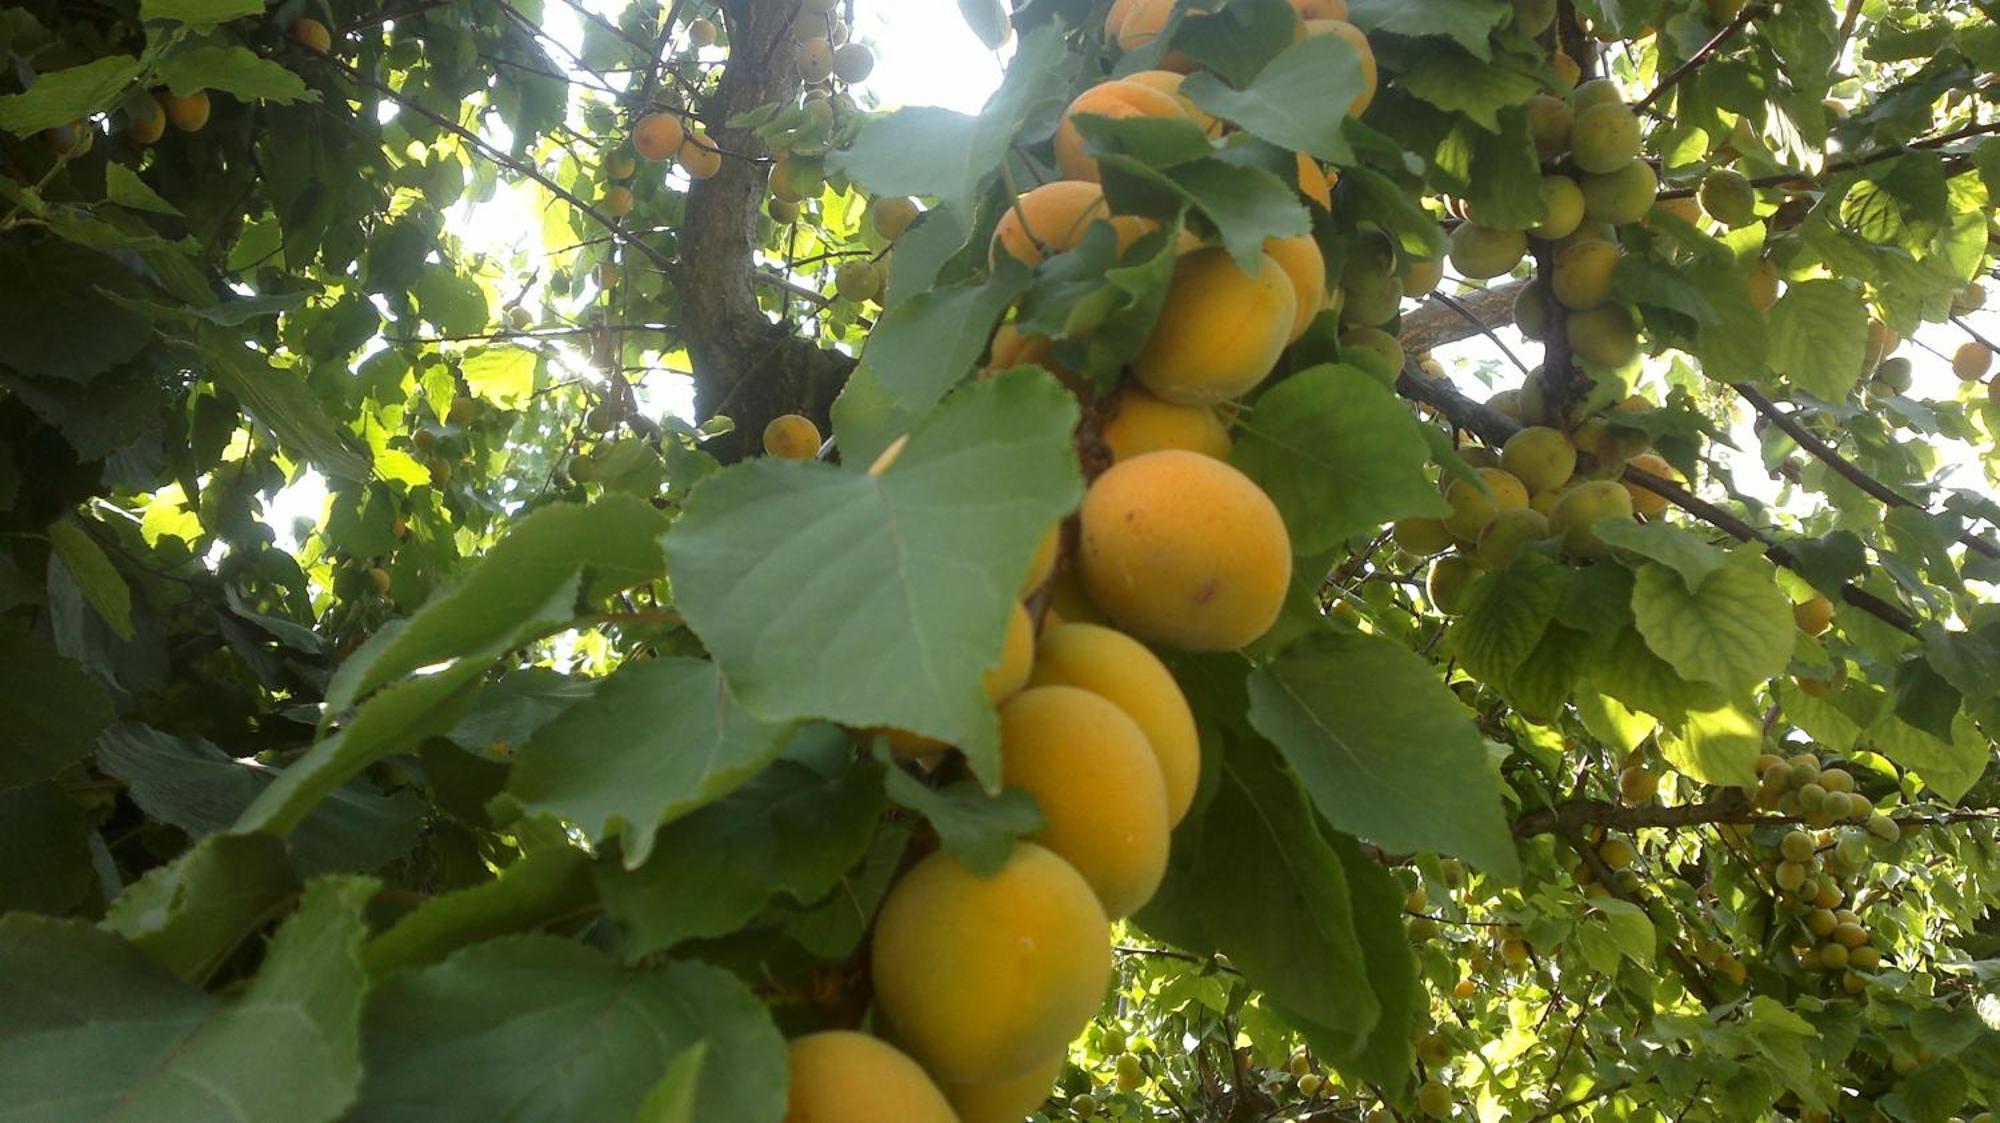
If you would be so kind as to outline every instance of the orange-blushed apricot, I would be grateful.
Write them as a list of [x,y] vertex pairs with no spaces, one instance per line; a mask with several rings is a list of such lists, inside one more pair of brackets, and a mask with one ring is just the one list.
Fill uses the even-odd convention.
[[1263,252],[1278,264],[1293,287],[1296,305],[1294,320],[1287,337],[1287,343],[1295,342],[1304,332],[1313,319],[1324,307],[1327,287],[1327,272],[1324,257],[1315,239],[1309,233],[1290,237],[1265,239]]
[[1165,781],[1169,822],[1177,825],[1193,801],[1200,771],[1200,747],[1191,708],[1168,668],[1146,646],[1113,628],[1078,622],[1049,628],[1039,640],[1030,680],[1031,686],[1064,685],[1085,689],[1119,706],[1144,732]]
[[1165,401],[1138,385],[1123,385],[1104,406],[1106,416],[1099,426],[1099,436],[1111,453],[1114,463],[1160,449],[1185,449],[1227,461],[1232,448],[1227,426],[1214,407],[1179,405]]
[[1173,96],[1144,84],[1115,79],[1100,83],[1079,94],[1065,110],[1054,141],[1057,165],[1065,179],[1096,182],[1099,178],[1098,162],[1085,151],[1085,138],[1075,123],[1077,116],[1096,116],[1119,119],[1137,117],[1175,118],[1183,116],[1180,102]]
[[916,1062],[886,1042],[859,1032],[834,1030],[809,1034],[792,1040],[786,1049],[789,1072],[788,1103],[784,1123],[875,1123],[891,1119],[913,1123],[960,1123],[945,1095]]
[[1295,290],[1282,267],[1267,255],[1259,255],[1256,273],[1246,272],[1227,251],[1212,246],[1179,257],[1152,336],[1133,363],[1134,374],[1143,385],[1165,400],[1186,405],[1214,405],[1251,390],[1269,374],[1285,345],[1297,313]]

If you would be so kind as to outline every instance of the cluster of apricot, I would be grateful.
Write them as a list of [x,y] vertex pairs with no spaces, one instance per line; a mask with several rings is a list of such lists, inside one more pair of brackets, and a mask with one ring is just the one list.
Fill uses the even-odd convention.
[[[1429,601],[1440,611],[1451,615],[1462,609],[1466,587],[1482,569],[1503,566],[1537,542],[1554,541],[1564,556],[1575,559],[1599,558],[1607,549],[1594,528],[1606,520],[1658,515],[1666,508],[1666,499],[1654,491],[1619,478],[1628,463],[1668,479],[1674,472],[1662,457],[1644,451],[1643,439],[1612,427],[1602,417],[1593,417],[1567,432],[1547,425],[1531,425],[1516,432],[1499,450],[1470,446],[1459,451],[1478,479],[1452,477],[1442,491],[1452,513],[1442,518],[1416,517],[1398,521],[1393,528],[1397,545],[1412,555],[1425,558],[1456,548],[1433,563],[1425,586]],[[1652,408],[1636,395],[1617,408],[1628,410]]]
[[1839,975],[1842,988],[1853,995],[1864,991],[1868,982],[1861,973],[1878,968],[1882,956],[1858,914],[1847,906],[1857,881],[1874,863],[1873,849],[1895,845],[1902,838],[1902,827],[1856,790],[1854,776],[1844,768],[1822,766],[1816,755],[1804,752],[1789,758],[1767,753],[1758,760],[1759,782],[1752,799],[1755,806],[1802,818],[1803,826],[1776,834],[1774,851],[1762,857],[1760,868],[1794,913],[1799,927],[1794,950],[1802,966]]
[[[1201,763],[1192,713],[1170,671],[1146,643],[1193,651],[1230,651],[1256,640],[1275,623],[1291,577],[1290,537],[1271,498],[1229,463],[1228,403],[1260,384],[1327,301],[1326,264],[1310,237],[1272,240],[1252,271],[1192,236],[1182,243],[1155,332],[1131,365],[1131,378],[1088,410],[1087,429],[1110,455],[1076,513],[1044,534],[984,686],[999,712],[1002,783],[1036,798],[1044,825],[991,876],[977,875],[944,850],[925,857],[893,886],[875,923],[871,961],[878,1025],[887,1041],[821,1033],[795,1044],[792,1120],[960,1120],[964,1123],[1015,1123],[1045,1098],[1072,1041],[1098,1008],[1110,976],[1110,922],[1142,907],[1163,880],[1173,828],[1192,804]],[[1148,219],[1112,214],[1075,120],[1084,115],[1185,117],[1215,137],[1224,129],[1180,94],[1181,70],[1158,69],[1091,86],[1067,110],[1054,143],[1061,178],[1024,193],[996,227],[991,252],[1032,265],[1079,245],[1094,223],[1107,222],[1122,251],[1155,227]],[[1007,324],[995,331],[987,369],[1041,364],[1075,387],[1049,341]],[[813,1054],[838,1050],[882,1072],[926,1106],[889,1108],[882,1076],[865,1088],[819,1075]],[[1173,0],[1120,0],[1111,11],[1112,40],[1134,49],[1165,26]],[[783,417],[766,429],[767,452],[799,457],[818,447],[818,433],[804,417]],[[930,763],[950,747],[900,730],[878,730],[900,760]],[[1331,33],[1321,26],[1345,8],[1328,0],[1298,0],[1301,34]],[[1302,192],[1321,207],[1329,202],[1326,173],[1301,156]],[[894,471],[888,453],[870,471]]]

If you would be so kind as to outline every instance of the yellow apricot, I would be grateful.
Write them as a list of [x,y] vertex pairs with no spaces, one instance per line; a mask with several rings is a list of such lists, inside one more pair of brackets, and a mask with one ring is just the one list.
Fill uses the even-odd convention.
[[1294,318],[1286,339],[1288,344],[1297,340],[1325,304],[1327,277],[1324,257],[1316,241],[1310,233],[1293,237],[1266,239],[1262,246],[1264,254],[1276,262],[1292,285],[1296,306]]
[[1472,279],[1489,279],[1508,273],[1519,263],[1526,252],[1526,236],[1523,231],[1493,229],[1467,221],[1454,228],[1450,236],[1448,255],[1453,266],[1462,276]]
[[1501,468],[1481,467],[1475,470],[1491,492],[1490,498],[1468,480],[1454,478],[1445,490],[1444,497],[1453,510],[1444,520],[1445,526],[1462,540],[1476,541],[1479,534],[1498,511],[1528,506],[1528,491],[1518,478]]
[[1297,183],[1302,194],[1326,210],[1332,210],[1332,191],[1334,180],[1319,164],[1304,153],[1298,153],[1297,158]]
[[1628,310],[1623,305],[1611,303],[1584,311],[1573,311],[1566,319],[1565,333],[1574,355],[1587,361],[1610,367],[1618,367],[1630,362],[1638,355],[1637,326]]
[[1573,556],[1586,558],[1602,556],[1608,549],[1595,532],[1595,525],[1609,519],[1631,519],[1634,513],[1631,496],[1619,482],[1614,480],[1595,480],[1585,482],[1568,489],[1557,503],[1550,521],[1552,532],[1562,535],[1564,551]]
[[943,1084],[940,1089],[958,1114],[958,1123],[1019,1123],[1046,1100],[1067,1063],[1067,1053],[1060,1053],[1017,1077],[987,1084]]
[[1303,23],[1299,37],[1304,38],[1331,35],[1347,40],[1355,49],[1358,56],[1357,67],[1363,82],[1363,91],[1352,99],[1347,108],[1348,116],[1360,117],[1372,102],[1378,87],[1378,74],[1377,63],[1371,46],[1364,33],[1352,23],[1340,18],[1308,19]]
[[957,1118],[944,1094],[916,1062],[890,1045],[865,1034],[849,1031],[822,1031],[792,1040],[786,1049],[790,1074],[786,1123],[873,1123],[891,1119],[913,1123],[957,1123]]
[[762,443],[766,454],[783,459],[802,460],[815,457],[822,443],[822,437],[816,425],[811,419],[799,414],[784,414],[771,420],[763,430]]
[[161,102],[169,121],[178,129],[185,132],[195,132],[203,128],[209,120],[212,108],[209,94],[205,89],[185,96],[177,96],[170,93],[162,95]]
[[[1627,480],[1620,480],[1631,496],[1635,514],[1651,517],[1659,514],[1667,508],[1669,501],[1666,497],[1643,486]],[[1652,475],[1670,480],[1678,480],[1678,475],[1669,462],[1657,454],[1647,453],[1629,458],[1628,464]]]
[[1071,864],[1091,885],[1110,919],[1128,916],[1149,901],[1164,875],[1171,831],[1164,778],[1144,732],[1122,708],[1095,693],[1069,685],[1031,686],[999,707],[1003,783],[1033,795],[1045,819],[1035,840]]
[[982,681],[990,701],[997,705],[1017,693],[1027,684],[1035,656],[1035,638],[1032,620],[1022,604],[1018,600],[1011,605],[999,663],[985,673]]
[[1021,596],[1026,597],[1047,582],[1057,563],[1062,542],[1062,522],[1058,521],[1050,526],[1039,541],[1028,572],[1020,589]]
[[1183,116],[1180,104],[1173,96],[1143,84],[1120,80],[1109,80],[1087,89],[1071,102],[1063,114],[1054,142],[1057,165],[1066,180],[1097,182],[1100,178],[1097,160],[1085,152],[1085,138],[1073,120],[1080,115],[1122,119],[1136,117],[1176,118]]
[[1166,402],[1138,385],[1124,385],[1106,402],[1106,418],[1100,424],[1099,435],[1117,463],[1145,453],[1166,449],[1184,449],[1227,461],[1233,446],[1226,425],[1213,407],[1179,405]]
[[294,21],[289,30],[290,37],[307,50],[322,55],[329,53],[331,45],[331,37],[329,29],[319,20],[308,17],[300,17]]
[[1195,122],[1210,138],[1219,137],[1225,129],[1225,123],[1197,107],[1193,101],[1180,91],[1187,75],[1173,71],[1156,69],[1135,72],[1124,76],[1121,81],[1143,85],[1174,98],[1184,116]]
[[1269,374],[1284,347],[1298,312],[1293,287],[1282,267],[1267,255],[1260,255],[1256,275],[1248,274],[1222,248],[1205,248],[1179,257],[1154,332],[1132,366],[1137,379],[1161,398],[1183,405],[1213,405],[1250,391]]
[[1576,469],[1576,449],[1560,431],[1542,426],[1530,426],[1520,430],[1506,442],[1501,451],[1502,468],[1517,478],[1530,494],[1534,494],[1560,487]]
[[1141,455],[1114,466],[1092,483],[1083,500],[1078,558],[1081,583],[1092,601],[1120,627],[1144,639],[1196,651],[1236,650],[1262,635],[1276,620],[1290,579],[1291,553],[1288,532],[1273,502],[1247,476],[1216,459],[1186,450],[1164,450]]
[[648,160],[659,161],[671,158],[679,152],[685,139],[685,130],[680,120],[673,113],[655,112],[640,118],[633,126],[631,134],[632,147],[639,156]]
[[1003,251],[1030,267],[1047,257],[1076,247],[1082,241],[1092,222],[1110,220],[1117,234],[1118,247],[1121,252],[1153,226],[1149,222],[1128,216],[1112,219],[1101,186],[1092,182],[1064,180],[1043,184],[1021,195],[1000,219],[995,229],[990,259],[995,264]]
[[1398,546],[1409,553],[1421,557],[1437,554],[1453,545],[1454,537],[1441,519],[1426,517],[1411,517],[1395,522],[1392,529],[1394,539]]
[[164,134],[167,123],[165,112],[159,100],[152,96],[141,94],[128,100],[126,136],[134,143],[143,146],[157,142]]
[[1995,352],[1984,343],[1974,340],[1960,345],[1953,354],[1951,364],[1954,374],[1963,381],[1972,382],[1981,381],[1992,367]]
[[1748,277],[1751,302],[1761,311],[1768,312],[1778,299],[1780,278],[1775,264],[1769,257],[1758,259]]
[[[1151,45],[1165,31],[1177,4],[1177,0],[1134,0],[1128,5],[1114,5],[1114,14],[1120,6],[1126,8],[1125,14],[1115,31],[1117,44],[1122,51],[1129,52]],[[1192,64],[1171,54],[1161,65],[1168,68],[1181,68]],[[1207,6],[1196,2],[1188,10],[1188,17],[1205,14]]]
[[1531,507],[1500,510],[1483,528],[1477,540],[1476,553],[1479,564],[1490,567],[1502,566],[1512,561],[1529,545],[1551,536],[1549,518]]
[[1301,19],[1307,21],[1324,19],[1347,20],[1349,11],[1346,0],[1289,0],[1290,5]]
[[1822,594],[1815,594],[1809,599],[1794,605],[1795,622],[1800,629],[1810,635],[1816,636],[1824,633],[1831,624],[1834,609],[1830,600]]
[[1141,643],[1111,628],[1080,621],[1049,628],[1038,641],[1030,687],[1065,685],[1080,688],[1109,700],[1131,717],[1145,735],[1164,780],[1170,825],[1179,823],[1191,804],[1200,775],[1200,747],[1193,715],[1182,691],[1163,662]]
[[1546,211],[1545,219],[1528,231],[1532,236],[1545,241],[1553,241],[1565,238],[1576,231],[1583,221],[1587,204],[1585,194],[1575,181],[1568,176],[1550,174],[1542,177],[1541,192]]
[[920,212],[914,201],[904,196],[883,196],[872,200],[868,209],[868,215],[873,229],[885,241],[892,242],[899,238],[915,220]]
[[1584,176],[1580,185],[1585,202],[1585,220],[1597,225],[1618,225],[1638,221],[1650,211],[1658,192],[1659,180],[1651,165],[1642,160],[1634,160],[1617,170],[1605,174]]
[[896,1039],[937,1079],[954,1083],[988,1083],[1012,1080],[1062,1051],[1097,1010],[1111,975],[1110,925],[1089,883],[1069,864],[1044,847],[1023,842],[992,877],[977,876],[943,851],[924,858],[891,889],[878,915],[872,942],[871,970],[877,1005]]
[[720,172],[723,157],[703,129],[696,128],[688,131],[679,149],[678,157],[683,169],[691,179],[705,180]]
[[1606,101],[1578,110],[1572,126],[1570,139],[1572,158],[1581,170],[1591,175],[1601,175],[1619,171],[1639,156],[1641,141],[1639,121],[1632,110],[1620,101]]
[[1456,615],[1462,610],[1466,590],[1479,571],[1471,561],[1461,555],[1445,555],[1436,559],[1427,575],[1425,589],[1427,599],[1443,615]]

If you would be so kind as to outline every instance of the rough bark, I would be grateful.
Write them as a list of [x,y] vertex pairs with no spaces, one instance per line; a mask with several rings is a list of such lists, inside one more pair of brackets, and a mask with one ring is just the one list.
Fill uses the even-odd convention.
[[761,432],[769,419],[788,412],[804,413],[828,432],[830,408],[854,363],[851,357],[819,347],[776,320],[759,305],[753,270],[769,169],[765,150],[751,133],[726,127],[732,116],[799,92],[789,27],[798,14],[797,0],[727,0],[721,5],[733,53],[714,94],[699,109],[711,137],[727,155],[718,174],[690,187],[681,231],[676,284],[684,336],[695,375],[697,416],[727,415],[736,422],[737,430],[705,446],[727,462],[757,451]]

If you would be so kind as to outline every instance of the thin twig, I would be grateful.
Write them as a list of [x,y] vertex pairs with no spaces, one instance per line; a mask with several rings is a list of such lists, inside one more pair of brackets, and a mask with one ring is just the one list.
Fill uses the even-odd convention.
[[1720,48],[1741,31],[1757,16],[1765,10],[1765,4],[1753,3],[1747,5],[1727,24],[1682,63],[1669,73],[1648,93],[1631,107],[1635,112],[1644,110],[1668,90],[1715,55]]

